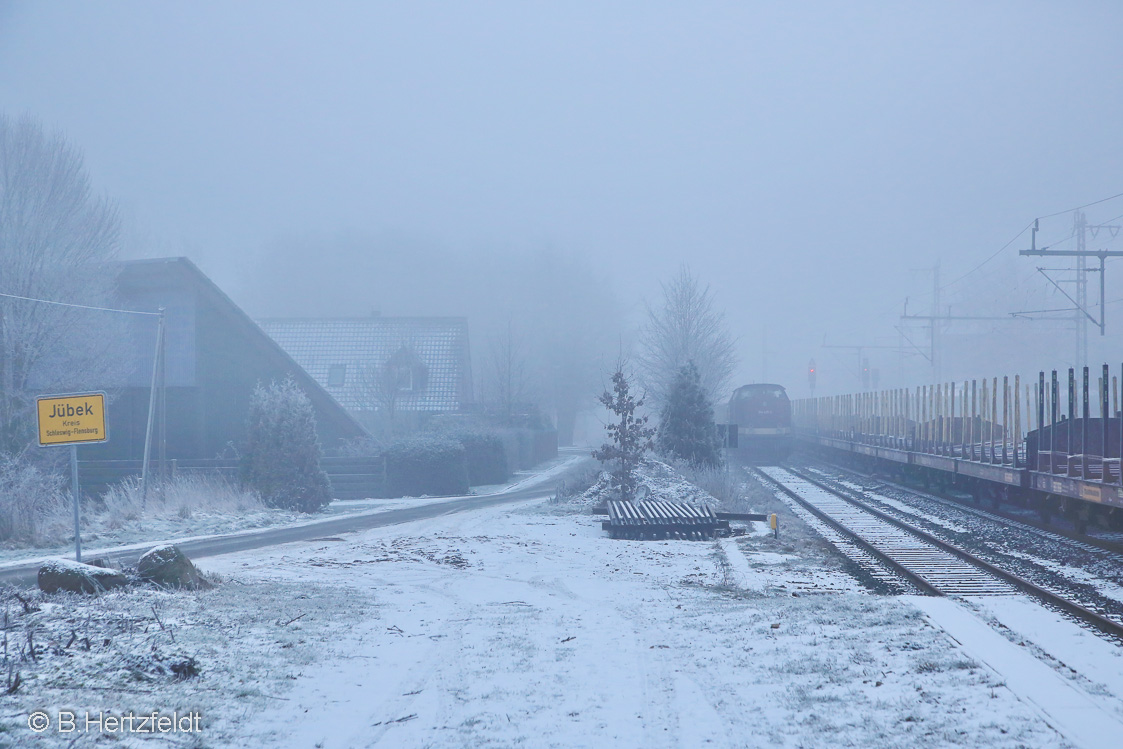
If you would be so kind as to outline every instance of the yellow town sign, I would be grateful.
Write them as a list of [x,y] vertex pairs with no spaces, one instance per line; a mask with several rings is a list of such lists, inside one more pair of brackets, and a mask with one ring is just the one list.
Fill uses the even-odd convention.
[[103,442],[108,440],[106,424],[105,392],[46,396],[37,398],[38,429],[40,446],[51,446]]

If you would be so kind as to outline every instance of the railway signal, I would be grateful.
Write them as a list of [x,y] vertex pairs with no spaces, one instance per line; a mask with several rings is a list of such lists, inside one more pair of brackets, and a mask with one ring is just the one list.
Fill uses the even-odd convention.
[[816,366],[815,361],[813,358],[809,360],[808,369],[808,377],[809,387],[813,398],[816,382]]

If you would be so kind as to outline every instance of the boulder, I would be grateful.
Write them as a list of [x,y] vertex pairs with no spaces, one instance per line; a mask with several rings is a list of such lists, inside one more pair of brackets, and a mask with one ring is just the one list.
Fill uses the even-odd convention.
[[38,573],[38,587],[45,592],[52,593],[63,591],[86,594],[95,593],[127,585],[129,581],[128,577],[119,571],[62,559],[49,561],[41,567]]
[[142,579],[166,587],[191,589],[195,590],[210,588],[211,584],[203,578],[200,572],[185,554],[176,545],[165,545],[150,550],[141,557],[137,566],[137,575]]

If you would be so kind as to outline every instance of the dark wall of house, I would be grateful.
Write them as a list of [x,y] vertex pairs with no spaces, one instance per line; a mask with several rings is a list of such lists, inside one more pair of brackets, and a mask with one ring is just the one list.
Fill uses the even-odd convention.
[[[240,449],[245,440],[245,428],[251,396],[257,384],[293,377],[313,402],[320,439],[326,451],[338,446],[341,440],[364,435],[364,431],[231,301],[185,259],[125,264],[119,283],[119,296],[128,308],[147,311],[163,306],[167,309],[166,346],[166,430],[154,429],[153,457],[159,457],[159,435],[164,435],[168,459],[210,459],[229,452],[229,444]],[[133,337],[133,371],[128,386],[113,393],[108,408],[109,442],[80,448],[81,460],[142,459],[149,403],[155,329],[150,318],[141,318]]]
[[324,448],[331,451],[343,439],[358,436],[358,428],[348,424],[340,425],[338,416],[327,409],[332,406],[321,392],[302,383],[298,367],[279,361],[274,346],[256,326],[250,329],[232,323],[225,311],[211,306],[200,306],[197,315],[199,342],[196,349],[198,381],[202,387],[200,407],[205,416],[204,444],[212,453],[203,457],[211,457],[220,452],[232,441],[240,448],[245,439],[245,426],[252,393],[258,384],[268,384],[292,376],[308,395],[316,413],[318,435]]
[[[109,442],[80,447],[82,460],[129,460],[142,458],[149,404],[149,387],[131,387],[110,394],[110,401],[107,407]],[[165,398],[168,428],[163,432],[168,458],[210,458],[216,455],[204,453],[203,414],[199,406],[200,389],[196,387],[168,387]],[[158,457],[158,439],[161,435],[158,418],[154,420],[153,457]]]

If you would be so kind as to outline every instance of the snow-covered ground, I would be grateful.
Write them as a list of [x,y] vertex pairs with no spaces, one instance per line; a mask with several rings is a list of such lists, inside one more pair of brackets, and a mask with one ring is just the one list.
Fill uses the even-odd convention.
[[[652,458],[643,458],[637,471],[637,500],[642,501],[646,497],[665,501],[698,505],[716,506],[718,502],[714,497],[690,482],[666,463]],[[612,476],[603,470],[597,480],[579,497],[573,498],[575,503],[591,506],[596,505],[603,505],[606,499],[619,496],[612,489]]]
[[[459,500],[464,497],[431,497],[373,498],[354,500],[334,500],[319,512],[310,514],[286,510],[257,507],[225,512],[194,512],[185,517],[174,514],[151,515],[111,522],[100,516],[86,516],[82,537],[84,559],[94,559],[101,553],[128,548],[145,549],[159,542],[191,540],[230,533],[250,533],[264,529],[299,525],[329,518],[343,517]],[[587,456],[587,451],[564,450],[557,458],[530,469],[516,472],[505,484],[472,487],[471,497],[508,491],[538,482],[549,483]],[[0,546],[0,565],[42,560],[60,556],[73,556],[74,548],[72,539],[66,544],[47,547]]]
[[[1112,726],[1120,714],[1119,684],[1064,673],[1059,659],[1085,651],[1075,670],[1098,658],[1109,673],[1115,646],[1087,636],[1040,608],[1023,611],[1024,629],[998,638],[1010,647],[999,654],[983,621],[996,614],[984,606],[873,595],[807,529],[789,516],[778,540],[758,527],[748,536],[712,542],[610,540],[580,502],[556,505],[544,499],[204,560],[200,566],[225,580],[215,590],[185,595],[139,590],[47,603],[39,613],[39,642],[59,641],[25,671],[36,676],[4,701],[0,746],[33,746],[26,721],[33,711],[200,712],[201,734],[165,734],[159,745],[231,747],[617,747],[742,746],[825,747],[1026,747],[1115,746],[1119,735],[1102,736],[1088,727]],[[1075,705],[1065,691],[1065,717],[1085,709],[1085,726],[1068,723],[1023,678],[1054,678],[1093,696]],[[84,745],[149,746],[141,737],[82,735]],[[201,676],[178,682],[166,673],[167,664],[194,657]],[[50,729],[36,736],[43,746],[68,746],[74,737]],[[1029,637],[1065,639],[1044,662]],[[12,620],[22,621],[18,603],[9,603]],[[986,605],[1011,608],[1018,598]]]
[[[365,534],[361,541],[315,545],[280,559],[224,559],[212,566],[233,577],[292,582],[312,575],[378,598],[378,616],[351,630],[316,668],[306,669],[284,705],[270,708],[239,725],[233,736],[264,746],[634,746],[638,747],[717,746],[1066,746],[1035,708],[1005,686],[1003,676],[980,664],[909,602],[866,594],[838,570],[810,570],[766,534],[712,543],[608,541],[596,518],[531,504],[515,510],[497,510]],[[306,710],[310,718],[292,725],[289,718]]]

